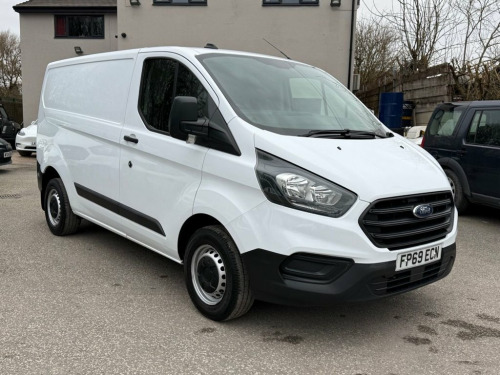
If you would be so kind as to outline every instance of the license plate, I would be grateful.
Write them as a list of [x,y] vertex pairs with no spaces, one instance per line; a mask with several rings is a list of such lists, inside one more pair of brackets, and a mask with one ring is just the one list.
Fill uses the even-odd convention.
[[12,153],[12,151],[8,151],[10,152],[4,152],[3,157],[4,155],[4,159],[5,158],[11,157]]
[[427,248],[416,250],[410,252],[398,254],[396,262],[396,271],[399,271],[411,268],[416,267],[430,263],[435,262],[441,259],[442,247],[441,245],[435,245],[435,246]]

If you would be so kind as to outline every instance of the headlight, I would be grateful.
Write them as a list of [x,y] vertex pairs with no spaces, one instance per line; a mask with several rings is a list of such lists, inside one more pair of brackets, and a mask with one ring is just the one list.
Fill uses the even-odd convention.
[[269,201],[274,203],[301,210],[318,214],[337,218],[345,214],[355,202],[357,198],[356,194],[336,184],[299,167],[284,160],[259,150],[257,150],[257,161],[256,171],[260,186]]
[[25,134],[24,129],[21,130],[17,133],[21,136],[25,136]]

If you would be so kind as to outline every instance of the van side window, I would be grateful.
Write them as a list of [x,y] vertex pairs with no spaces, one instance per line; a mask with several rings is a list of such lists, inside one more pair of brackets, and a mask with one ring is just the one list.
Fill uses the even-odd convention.
[[179,63],[177,81],[175,96],[190,96],[198,98],[198,107],[199,117],[208,117],[208,93],[197,78],[195,76],[189,69],[182,64]]
[[139,110],[142,115],[144,121],[151,127],[167,132],[167,128],[170,111],[173,99],[177,62],[167,59],[147,59],[144,63],[139,102]]
[[164,58],[146,59],[144,64],[140,90],[139,105],[139,110],[144,120],[148,126],[164,132],[168,132],[168,122],[173,100],[177,96],[192,96],[198,98],[199,117],[209,117],[208,113],[209,97],[208,93],[201,83],[191,71],[184,65],[174,60]]
[[466,142],[481,145],[500,146],[500,110],[485,110],[483,111],[477,111],[474,115],[470,128],[466,137]]

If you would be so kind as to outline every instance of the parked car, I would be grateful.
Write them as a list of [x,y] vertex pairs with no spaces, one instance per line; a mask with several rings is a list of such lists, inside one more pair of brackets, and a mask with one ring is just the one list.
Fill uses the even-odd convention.
[[15,145],[16,149],[21,156],[31,156],[32,152],[36,152],[36,147],[37,125],[37,120],[35,120],[27,127],[20,130],[16,136]]
[[453,191],[457,208],[459,213],[465,213],[470,203],[482,204],[500,208],[500,100],[496,101],[483,101],[444,103],[438,106],[433,113],[426,130],[423,143],[424,149],[434,156],[445,171]]
[[41,203],[49,230],[59,236],[76,232],[82,217],[184,265],[185,282],[192,301],[201,313],[213,320],[229,320],[247,312],[255,299],[290,305],[322,305],[345,301],[371,300],[406,292],[446,277],[453,267],[456,251],[457,217],[449,184],[439,164],[427,152],[396,135],[378,121],[358,99],[337,80],[316,67],[290,60],[241,52],[198,48],[159,47],[91,55],[50,63],[45,74],[38,115],[37,164]]
[[15,122],[10,120],[9,117],[2,104],[0,104],[0,137],[10,143],[12,147],[14,147],[15,141],[16,136],[20,129],[21,129],[21,125]]
[[10,144],[6,141],[0,138],[0,166],[1,166],[13,163],[12,162],[11,158],[12,154],[12,148]]
[[426,126],[413,126],[408,129],[406,133],[405,137],[412,142],[420,146],[425,132]]

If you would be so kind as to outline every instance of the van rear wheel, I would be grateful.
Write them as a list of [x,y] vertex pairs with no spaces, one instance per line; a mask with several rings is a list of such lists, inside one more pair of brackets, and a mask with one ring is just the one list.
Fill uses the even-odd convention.
[[60,178],[54,178],[48,182],[45,192],[45,217],[50,230],[55,235],[62,236],[75,233],[78,229],[81,219],[72,212],[67,194],[62,181]]
[[187,288],[192,301],[198,310],[204,315],[212,320],[219,321],[234,319],[246,313],[251,307],[253,303],[253,297],[250,290],[248,276],[235,243],[222,226],[207,226],[196,231],[191,238],[187,246],[184,262],[185,279]]
[[455,202],[455,206],[456,206],[459,214],[463,214],[468,210],[469,202],[464,194],[463,187],[457,175],[452,171],[448,169],[444,169],[451,187]]

